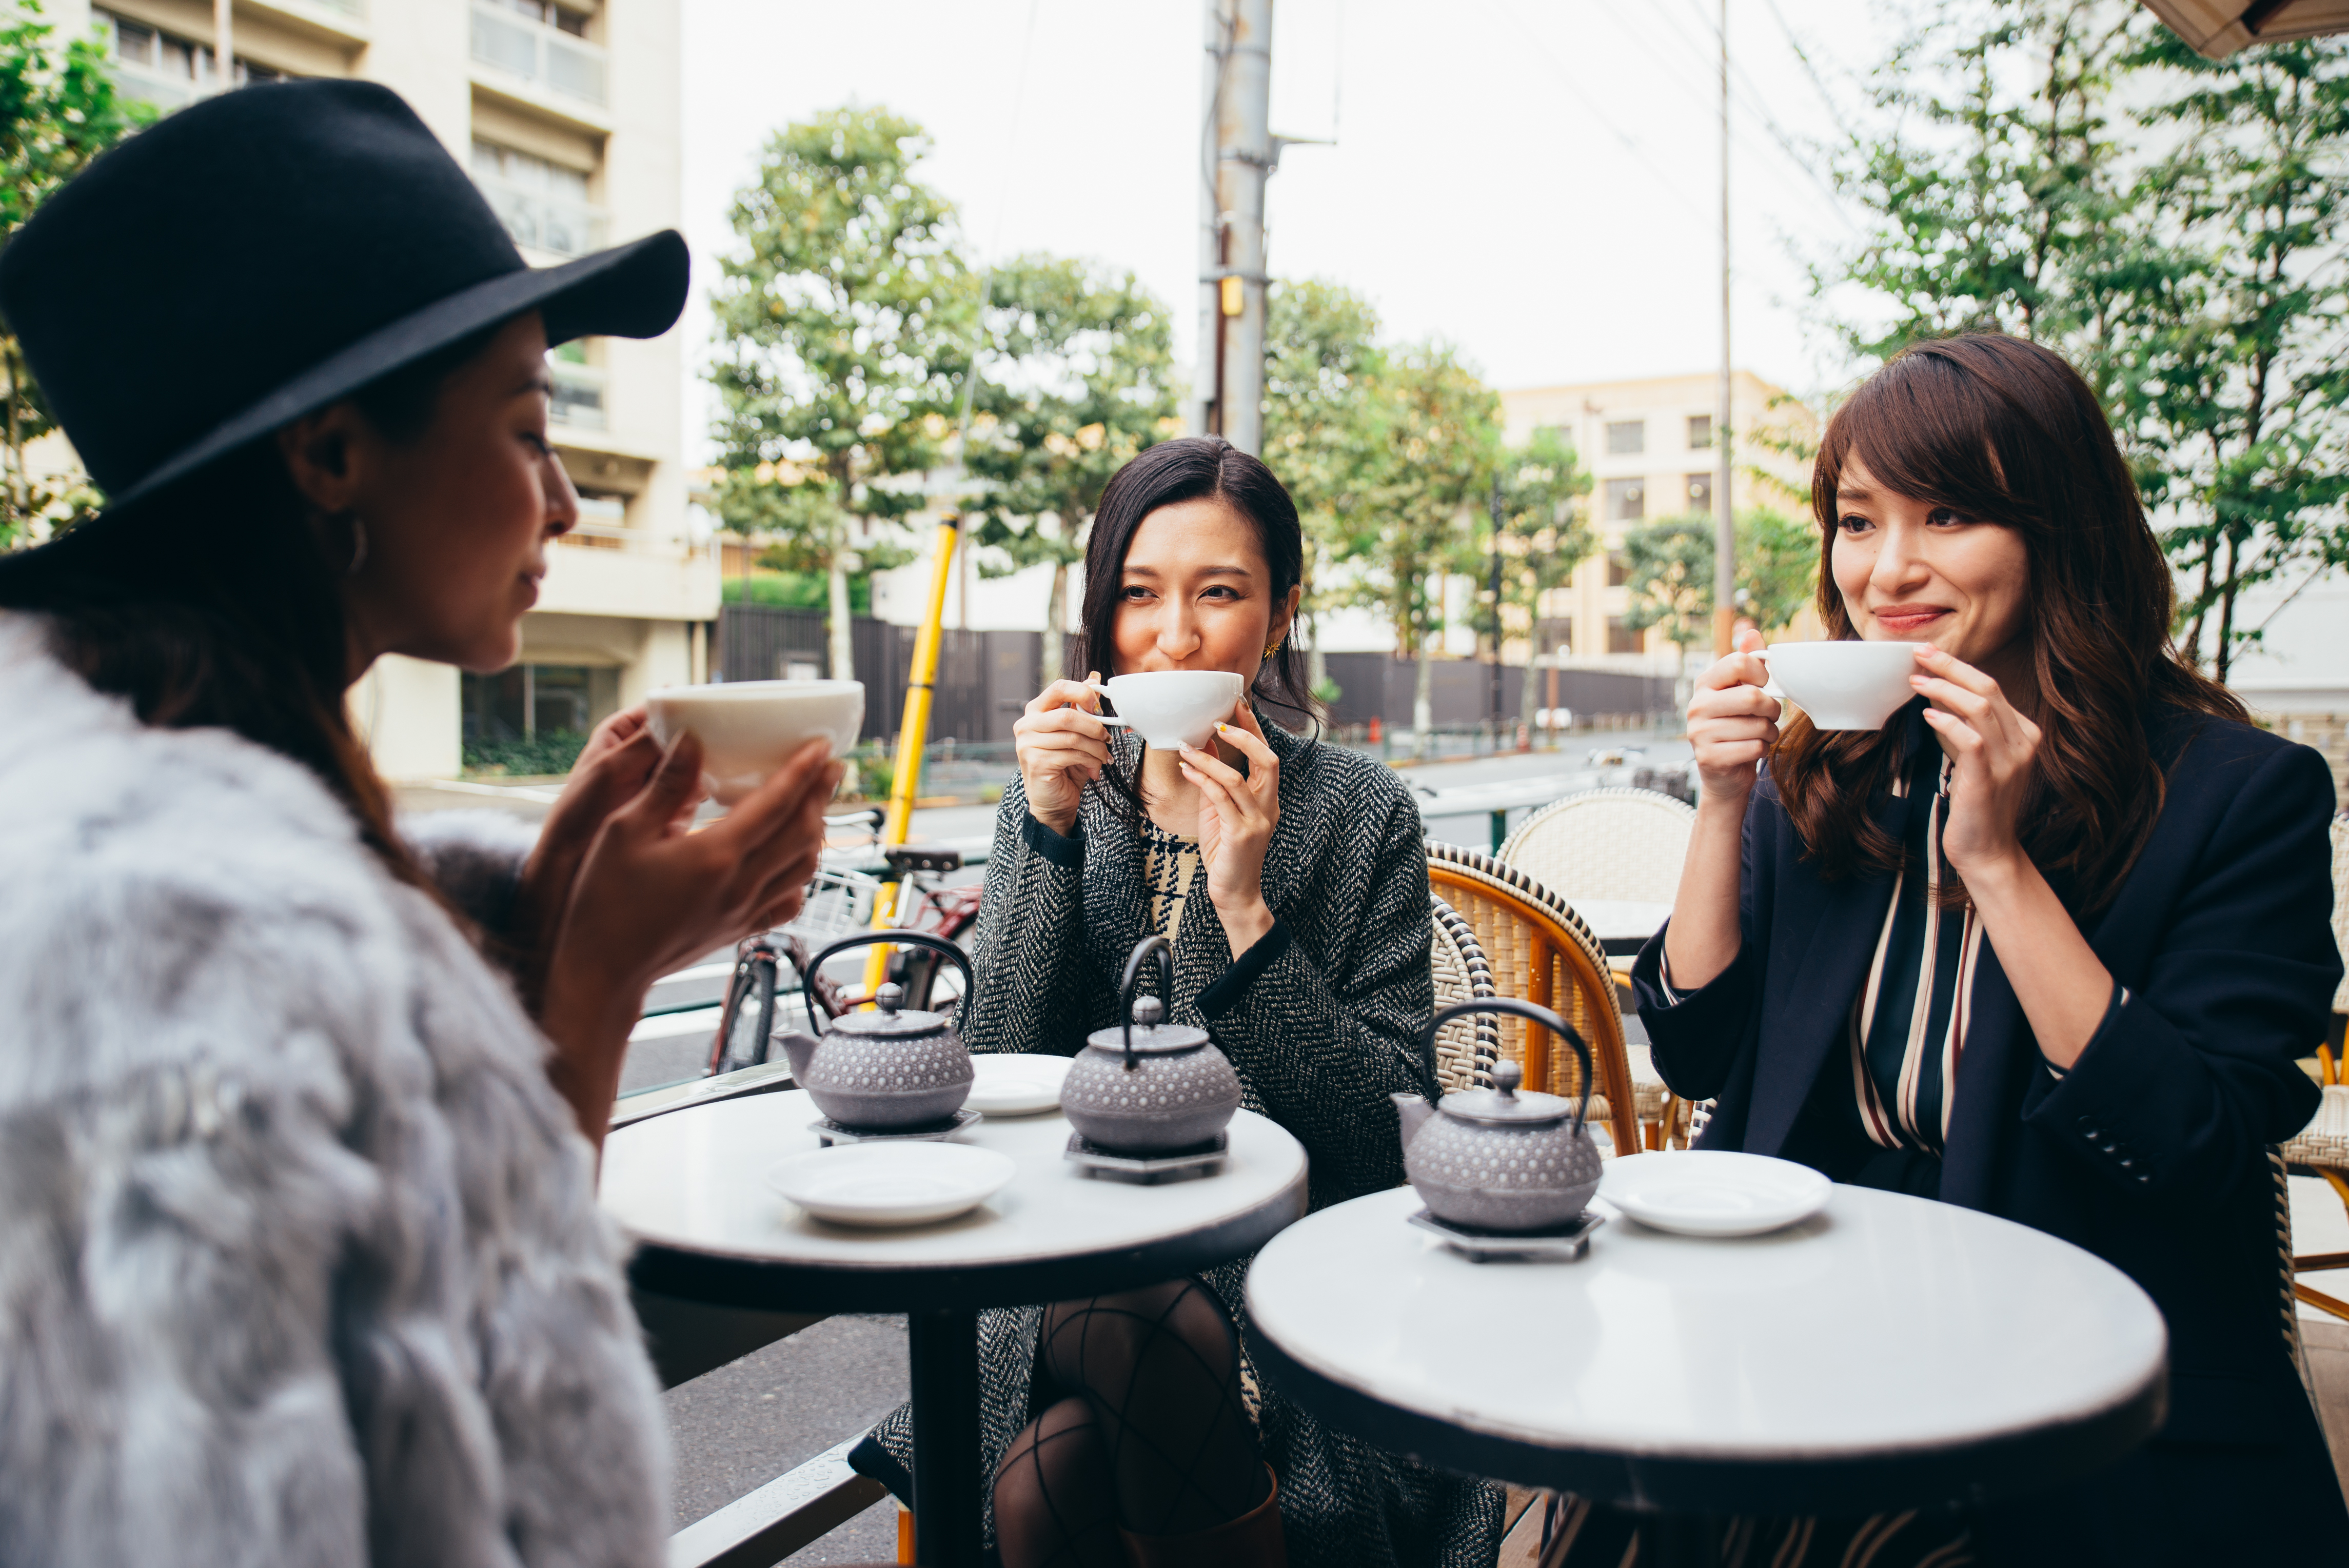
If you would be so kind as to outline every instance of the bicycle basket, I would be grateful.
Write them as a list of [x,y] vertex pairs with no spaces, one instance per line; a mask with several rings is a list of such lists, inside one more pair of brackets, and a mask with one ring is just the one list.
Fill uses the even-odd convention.
[[806,903],[798,917],[782,929],[808,939],[813,946],[867,929],[882,882],[867,873],[847,869],[821,867],[809,886]]

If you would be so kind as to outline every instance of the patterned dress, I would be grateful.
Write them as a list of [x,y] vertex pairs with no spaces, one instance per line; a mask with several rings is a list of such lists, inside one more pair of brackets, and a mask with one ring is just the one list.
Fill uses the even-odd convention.
[[[1195,845],[1122,815],[1100,786],[1088,789],[1074,831],[1065,838],[1036,823],[1015,780],[999,810],[975,946],[976,986],[962,1024],[972,1050],[1076,1053],[1089,1033],[1115,1023],[1115,988],[1126,957],[1142,935],[1162,929],[1174,944],[1173,1021],[1206,1027],[1238,1071],[1245,1107],[1279,1122],[1309,1150],[1309,1202],[1315,1208],[1399,1184],[1402,1168],[1392,1091],[1423,1092],[1417,1036],[1433,1006],[1423,831],[1411,794],[1389,768],[1264,725],[1281,768],[1279,820],[1268,850],[1261,883],[1276,928],[1246,954],[1235,955],[1206,903]],[[1278,1470],[1288,1560],[1299,1568],[1491,1568],[1502,1533],[1503,1495],[1497,1485],[1429,1470],[1328,1429],[1255,1378],[1242,1290],[1247,1259],[1206,1274],[1241,1328],[1243,1374],[1266,1456]],[[1030,1419],[1040,1305],[979,1315],[983,1450],[989,1477],[1014,1436]],[[910,1412],[902,1407],[874,1435],[900,1466],[911,1465]],[[1122,769],[1136,767],[1140,744],[1122,733],[1111,740]]]

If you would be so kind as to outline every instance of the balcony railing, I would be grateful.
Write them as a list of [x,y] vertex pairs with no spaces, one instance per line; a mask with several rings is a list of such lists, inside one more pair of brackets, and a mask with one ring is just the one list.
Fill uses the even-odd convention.
[[607,219],[601,209],[545,191],[536,191],[502,181],[477,176],[477,181],[517,243],[564,255],[584,255],[605,247]]
[[607,103],[605,50],[554,28],[476,1],[471,18],[471,53],[475,59],[523,78],[552,92],[600,107]]
[[606,376],[601,368],[553,358],[549,362],[553,383],[550,415],[555,422],[584,429],[602,430],[608,427],[605,401]]

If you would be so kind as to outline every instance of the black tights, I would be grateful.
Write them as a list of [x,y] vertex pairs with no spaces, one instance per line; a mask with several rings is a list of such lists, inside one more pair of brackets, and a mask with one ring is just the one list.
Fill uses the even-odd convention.
[[1047,1308],[1038,1365],[1043,1413],[1013,1439],[996,1477],[993,1505],[1004,1568],[1122,1568],[1126,1561],[1119,1530],[1147,1535],[1186,1535],[1236,1520],[1263,1502],[1270,1485],[1241,1396],[1237,1331],[1220,1301],[1195,1278]]

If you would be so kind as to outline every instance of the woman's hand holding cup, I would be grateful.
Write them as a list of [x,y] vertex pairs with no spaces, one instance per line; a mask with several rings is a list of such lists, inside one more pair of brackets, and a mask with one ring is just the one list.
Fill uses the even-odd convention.
[[1015,750],[1030,813],[1044,826],[1065,837],[1074,828],[1086,783],[1099,778],[1109,762],[1108,727],[1097,715],[1099,696],[1090,684],[1060,679],[1030,703],[1014,727]]
[[1755,782],[1757,765],[1778,741],[1782,705],[1764,690],[1770,676],[1764,659],[1754,653],[1733,653],[1718,660],[1698,678],[1688,713],[1688,735],[1702,783],[1702,799],[1733,804],[1741,820],[1744,803]]

